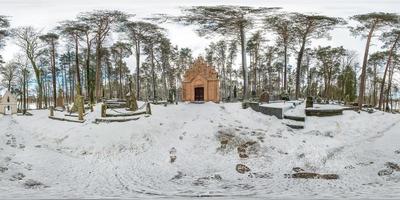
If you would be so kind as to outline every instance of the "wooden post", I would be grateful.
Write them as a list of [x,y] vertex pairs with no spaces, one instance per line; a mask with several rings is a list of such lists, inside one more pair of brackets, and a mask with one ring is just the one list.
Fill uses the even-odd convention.
[[53,117],[54,115],[54,107],[52,106],[50,106],[50,116]]
[[151,111],[150,102],[148,102],[146,106],[146,114],[147,114],[151,115],[152,114]]
[[106,113],[107,105],[103,103],[101,107],[101,117],[106,117]]

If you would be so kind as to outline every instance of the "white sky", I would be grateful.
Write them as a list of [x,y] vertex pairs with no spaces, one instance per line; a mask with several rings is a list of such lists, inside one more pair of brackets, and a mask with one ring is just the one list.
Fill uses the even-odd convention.
[[[346,18],[355,14],[359,14],[376,11],[389,12],[398,12],[400,9],[400,0],[293,0],[206,0],[202,1],[198,0],[170,0],[166,1],[156,0],[110,0],[106,1],[94,0],[70,0],[66,1],[52,0],[0,0],[0,15],[6,15],[10,17],[12,27],[27,25],[31,25],[39,29],[48,30],[57,25],[57,22],[68,19],[73,19],[79,12],[88,11],[95,9],[117,9],[132,14],[136,14],[136,19],[150,16],[155,13],[179,14],[179,7],[198,5],[237,5],[273,7],[278,6],[283,8],[283,10],[310,13],[315,13]],[[202,53],[204,49],[208,44],[209,40],[197,36],[192,27],[184,27],[176,25],[164,25],[168,30],[168,34],[173,44],[182,47],[188,47],[192,49],[195,57]],[[365,41],[351,36],[347,29],[342,28],[332,32],[332,41],[317,41],[313,42],[313,47],[319,44],[337,46],[343,45],[345,48],[355,50],[359,53],[360,62]],[[17,50],[9,39],[6,47],[0,51],[0,53],[6,61],[11,59]],[[294,64],[294,59],[291,59],[291,63]],[[375,45],[376,48],[381,45]],[[374,48],[370,51],[373,52]]]

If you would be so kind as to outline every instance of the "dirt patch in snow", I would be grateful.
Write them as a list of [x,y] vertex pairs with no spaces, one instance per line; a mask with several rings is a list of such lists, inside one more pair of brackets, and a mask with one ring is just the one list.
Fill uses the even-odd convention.
[[220,142],[221,146],[217,149],[221,152],[225,153],[230,152],[234,150],[237,150],[237,152],[240,158],[247,158],[252,154],[258,154],[260,150],[261,146],[260,144],[259,135],[255,136],[251,136],[251,132],[246,132],[238,131],[237,129],[229,128],[224,128],[226,129],[221,129],[217,132],[216,137],[219,142]]
[[22,180],[25,176],[23,173],[17,173],[13,175],[12,175],[10,179],[8,180],[13,181]]
[[30,179],[29,179],[23,184],[26,189],[33,189],[46,188],[50,186],[45,185],[42,183],[38,181]]
[[322,174],[311,172],[299,172],[292,174],[288,176],[286,174],[286,176],[290,178],[303,179],[323,179],[330,180],[339,179],[339,175],[335,174]]
[[198,186],[204,186],[210,184],[212,182],[218,182],[222,180],[222,178],[219,174],[215,174],[211,176],[202,177],[197,179],[193,182],[193,185]]

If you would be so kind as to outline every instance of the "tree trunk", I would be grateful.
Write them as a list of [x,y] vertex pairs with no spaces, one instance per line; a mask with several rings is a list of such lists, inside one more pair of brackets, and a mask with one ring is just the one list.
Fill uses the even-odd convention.
[[255,50],[254,59],[253,75],[254,81],[254,87],[253,85],[254,89],[255,95],[258,95],[257,90],[257,70],[259,57],[258,52],[258,48],[259,50],[258,45]]
[[94,100],[91,89],[90,76],[90,58],[91,50],[90,52],[91,47],[90,42],[88,36],[86,38],[87,47],[86,64],[86,85],[87,89],[86,94],[89,99],[90,99],[90,103],[93,104],[94,102]]
[[82,95],[82,91],[80,78],[79,61],[79,47],[78,38],[76,35],[75,40],[75,57],[76,73],[77,89],[78,89],[77,92],[78,95]]
[[112,92],[111,77],[111,68],[112,70],[111,65],[111,63],[107,62],[108,79],[109,93],[109,97],[110,99],[114,96],[112,96]]
[[377,93],[376,89],[377,81],[377,66],[378,65],[374,64],[373,73],[374,73],[373,84],[373,105],[375,108],[377,99],[377,94],[375,93]]
[[225,58],[224,53],[225,53],[224,51],[222,56],[221,63],[221,85],[220,96],[220,100],[226,100],[226,82],[225,75],[226,77],[225,70]]
[[37,82],[38,90],[38,97],[37,101],[38,109],[42,109],[43,93],[42,77],[41,72],[39,68],[37,68],[35,61],[34,62],[33,58],[29,58],[29,59],[34,70]]
[[26,69],[24,69],[23,72],[23,114],[27,113],[26,112],[27,103],[26,98],[26,85],[27,87],[26,81],[27,83],[26,78]]
[[101,51],[101,45],[100,38],[97,38],[96,45],[96,64],[95,85],[96,97],[96,101],[99,101],[101,97],[101,77],[101,54],[100,49]]
[[140,41],[137,41],[136,44],[136,78],[137,76],[136,81],[136,92],[137,100],[140,100]]
[[243,100],[248,100],[248,75],[246,57],[246,47],[245,49],[246,41],[245,36],[244,25],[241,25],[240,28],[241,49],[242,57],[242,61],[243,79]]
[[285,43],[284,46],[284,90],[286,93],[287,89],[287,45],[286,43],[288,42],[283,42]]
[[253,84],[253,79],[250,77],[252,77],[253,69],[253,56],[251,51],[249,51],[249,70],[248,74],[249,82],[250,97],[252,97],[253,86],[254,82]]
[[295,98],[298,99],[300,94],[300,83],[301,65],[303,56],[306,43],[306,38],[307,36],[305,35],[302,40],[302,42],[300,50],[298,54],[297,60],[296,77],[295,95]]
[[[61,64],[62,66],[62,75],[61,73],[62,77],[62,83],[63,97],[62,97],[64,101],[64,94],[68,95],[68,93],[64,91],[66,91],[66,71],[65,66],[62,62]],[[65,99],[66,101],[67,103],[67,99]]]
[[48,94],[47,96],[48,92],[48,85],[46,81],[45,80],[43,81],[44,85],[44,89],[43,87],[44,91],[44,103],[46,110],[48,106]]
[[165,61],[166,62],[164,59],[163,63],[164,61],[163,65],[162,80],[163,83],[164,97],[166,101],[168,98],[167,80],[167,76],[166,73],[167,69]]
[[55,54],[55,46],[54,41],[51,42],[52,54],[52,77],[53,93],[53,104],[55,108],[56,106],[57,97],[56,80],[56,74],[55,59],[56,55]]
[[68,50],[68,79],[66,79],[67,82],[66,87],[67,85],[66,90],[67,105],[68,104],[71,102],[71,96],[69,92],[70,92],[72,86],[71,81],[71,64],[70,53]]
[[122,78],[122,53],[120,54],[119,67],[119,98],[122,99],[123,97],[123,93]]
[[392,79],[394,71],[394,66],[392,66],[389,72],[388,88],[387,90],[386,99],[386,108],[389,108],[389,103],[391,91]]
[[155,68],[154,57],[153,48],[152,46],[150,47],[151,65],[152,76],[153,92],[153,101],[156,102],[157,102],[156,85]]
[[400,35],[398,35],[396,39],[389,52],[388,58],[385,69],[380,90],[379,106],[377,107],[381,110],[382,109],[383,99],[384,88],[386,79],[386,75],[389,67],[390,67],[392,59],[393,54],[395,50],[395,48],[400,38]]
[[360,78],[361,78],[359,90],[358,105],[358,106],[360,110],[362,109],[362,105],[364,101],[365,86],[366,76],[366,70],[368,59],[369,49],[372,36],[374,30],[376,25],[376,23],[374,23],[371,28],[369,32],[366,44],[364,56],[362,68],[362,72]]

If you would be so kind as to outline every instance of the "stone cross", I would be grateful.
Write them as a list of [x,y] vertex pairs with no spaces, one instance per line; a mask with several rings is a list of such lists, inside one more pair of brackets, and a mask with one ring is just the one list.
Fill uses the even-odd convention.
[[54,110],[53,106],[50,106],[50,116],[53,117],[54,115]]
[[80,95],[76,95],[74,104],[75,104],[78,110],[78,118],[79,120],[83,120],[84,106],[84,97]]
[[56,106],[59,107],[65,108],[64,101],[64,95],[62,90],[60,89],[58,92],[58,96],[56,100]]
[[106,106],[106,104],[102,104],[101,109],[101,117],[106,117],[107,104]]
[[[71,112],[78,112],[79,110],[79,106],[77,105],[79,105],[83,108],[81,108],[83,113],[85,112],[84,105],[84,101],[83,96],[80,96],[79,94],[79,90],[80,90],[78,86],[76,86],[77,94],[75,97],[73,107],[72,105]],[[79,103],[79,97],[81,97],[82,98],[80,104]]]
[[259,102],[262,103],[269,103],[269,93],[265,91],[263,91],[260,96],[259,98]]
[[152,114],[151,111],[150,103],[148,102],[146,105],[146,114],[152,115],[150,114]]

